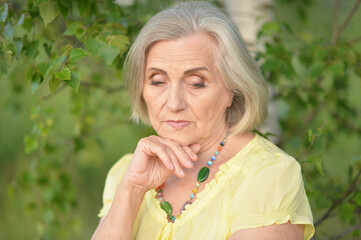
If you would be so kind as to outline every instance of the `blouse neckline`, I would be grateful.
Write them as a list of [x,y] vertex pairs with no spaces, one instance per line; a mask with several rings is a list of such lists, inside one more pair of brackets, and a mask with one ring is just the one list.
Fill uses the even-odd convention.
[[163,224],[178,226],[182,225],[186,222],[194,217],[202,208],[206,206],[209,201],[220,191],[228,178],[229,178],[235,173],[239,172],[240,168],[239,159],[243,159],[243,157],[251,150],[253,145],[257,142],[260,137],[258,134],[255,134],[254,138],[247,143],[239,152],[227,161],[219,166],[219,168],[215,175],[213,179],[205,185],[204,189],[197,194],[197,197],[191,205],[186,205],[185,210],[181,213],[179,218],[173,223],[167,221],[167,214],[160,208],[159,200],[155,198],[157,193],[155,189],[148,191],[146,196],[148,205],[150,212],[157,220]]

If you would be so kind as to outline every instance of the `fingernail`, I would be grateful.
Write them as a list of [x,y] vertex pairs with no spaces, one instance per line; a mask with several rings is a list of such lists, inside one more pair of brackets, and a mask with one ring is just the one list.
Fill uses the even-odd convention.
[[172,163],[170,163],[169,166],[171,170],[174,170],[174,167]]
[[185,176],[185,175],[183,171],[184,170],[180,170],[180,174],[183,176]]
[[187,159],[186,164],[188,167],[189,168],[193,167],[192,166],[192,163],[188,160]]

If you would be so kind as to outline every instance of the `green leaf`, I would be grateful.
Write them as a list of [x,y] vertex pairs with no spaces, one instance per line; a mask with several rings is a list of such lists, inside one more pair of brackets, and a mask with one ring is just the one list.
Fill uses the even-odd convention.
[[56,2],[44,2],[39,5],[40,14],[44,22],[45,26],[46,26],[51,22],[58,16],[59,12],[59,10]]
[[129,43],[129,38],[127,36],[123,35],[111,35],[107,37],[107,42],[111,45],[117,49],[119,54],[123,54],[127,48]]
[[352,199],[355,201],[357,205],[361,206],[361,192],[357,193],[355,197]]
[[67,18],[69,12],[69,8],[63,4],[61,0],[58,0],[57,3],[58,8],[61,14],[64,18]]
[[85,14],[89,11],[92,4],[91,5],[92,1],[82,0],[79,1],[77,1],[78,8],[80,12],[80,14],[84,15]]
[[282,65],[282,61],[277,58],[273,56],[267,56],[265,59],[265,61],[262,67],[263,67],[264,71],[274,71],[279,69]]
[[52,0],[35,0],[33,3],[34,6],[37,7],[38,7],[43,3],[51,1]]
[[99,50],[103,45],[101,41],[97,39],[92,38],[88,38],[86,41],[86,47],[89,53],[95,56],[98,55],[99,51]]
[[56,77],[62,80],[70,80],[71,72],[69,68],[65,67],[60,71],[59,70],[56,74]]
[[355,237],[360,237],[361,235],[359,230],[355,230],[350,234]]
[[74,35],[79,39],[85,34],[84,27],[77,22],[76,22],[72,23],[72,24],[68,26],[67,30],[63,33],[63,35],[70,36]]
[[324,59],[329,53],[329,52],[325,47],[321,46],[319,47],[318,47],[314,50],[314,54],[317,59]]
[[31,80],[31,91],[33,95],[34,93],[37,89],[41,81],[41,77],[38,72],[35,72],[32,77]]
[[318,158],[313,161],[313,162],[315,166],[317,171],[318,171],[321,176],[325,176],[325,174],[322,167],[322,159],[320,158]]
[[10,68],[12,56],[12,51],[8,50],[4,52],[2,51],[0,51],[0,79],[2,79],[8,71],[9,67]]
[[52,95],[54,95],[58,89],[60,85],[61,81],[60,79],[53,77],[49,80],[49,88]]
[[79,138],[78,137],[74,137],[73,139],[74,143],[74,152],[76,153],[85,148],[85,142]]
[[342,204],[339,210],[340,212],[340,216],[343,221],[347,223],[352,222],[350,221],[354,218],[355,210],[355,206],[348,203]]
[[35,150],[38,149],[38,145],[39,146],[38,142],[36,138],[30,135],[26,135],[24,138],[24,142],[25,150],[26,153],[31,153],[35,151]]
[[264,35],[267,36],[271,36],[279,33],[280,31],[280,25],[278,23],[274,22],[268,22],[263,25],[262,26],[260,32],[260,36]]
[[23,47],[23,43],[21,38],[18,38],[14,39],[13,43],[14,43],[16,51],[16,57],[18,58]]
[[64,54],[55,59],[54,64],[54,69],[52,70],[57,71],[64,65],[65,65],[65,64],[67,60],[67,56],[68,55]]
[[337,76],[343,76],[344,74],[344,65],[342,61],[338,60],[336,60],[336,61],[332,63],[329,67],[329,70],[335,74]]
[[316,60],[316,61],[312,63],[311,69],[311,73],[310,74],[312,78],[316,78],[322,75],[322,74],[324,70],[325,65],[324,62],[320,61],[321,60]]
[[5,3],[3,12],[2,12],[0,16],[0,20],[1,22],[5,22],[8,14],[8,5],[9,4]]
[[76,33],[79,26],[78,22],[75,22],[73,23],[69,26],[68,27],[64,33],[63,34],[63,35],[70,36],[75,34]]
[[99,56],[110,66],[118,54],[118,52],[116,48],[112,46],[108,45],[104,42],[98,39],[90,38],[86,41],[86,46],[88,51],[93,55],[95,56]]
[[71,73],[71,77],[69,81],[65,81],[65,83],[69,85],[70,87],[74,89],[77,94],[78,92],[78,91],[80,84],[81,76],[79,72],[72,71]]
[[100,49],[99,54],[102,59],[109,65],[111,65],[115,59],[117,57],[118,53],[117,49],[111,46],[106,45],[106,46]]
[[25,14],[23,13],[17,23],[17,25],[22,25],[24,22],[24,18]]
[[88,53],[82,49],[80,48],[76,48],[72,50],[71,49],[70,56],[70,61],[75,63],[76,62],[80,61],[83,58],[88,55]]
[[27,44],[24,41],[24,46],[27,46],[24,48],[25,54],[25,55],[31,58],[35,57],[35,56],[37,53],[39,43],[36,39],[36,41],[33,41]]
[[4,30],[4,35],[10,40],[14,39],[13,38],[14,33],[12,23],[13,22],[10,21],[6,22]]
[[332,201],[328,198],[324,196],[321,195],[316,198],[316,203],[319,209],[324,209],[330,207],[332,203]]
[[[51,64],[47,69],[44,76],[44,81],[46,81],[52,76],[52,72],[54,68],[54,64]],[[48,65],[46,64],[43,65],[44,67]]]

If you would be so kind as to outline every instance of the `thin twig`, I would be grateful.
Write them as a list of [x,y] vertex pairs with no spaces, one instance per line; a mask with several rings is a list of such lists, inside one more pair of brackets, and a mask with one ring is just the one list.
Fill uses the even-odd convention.
[[83,139],[97,135],[102,132],[106,130],[108,130],[120,124],[125,124],[130,122],[122,121],[119,119],[113,119],[113,120],[103,124],[95,128],[91,131],[83,133],[83,134],[78,138]]
[[361,0],[358,0],[355,4],[353,8],[344,22],[343,22],[338,30],[338,34],[337,38],[338,38],[349,24],[349,23],[352,19],[356,12],[361,2]]
[[[361,134],[361,128],[357,126],[352,122],[348,120],[343,117],[338,112],[334,111],[330,112],[331,116],[336,119],[338,120],[345,126],[351,130],[356,133]],[[359,113],[358,114],[359,116]]]
[[113,93],[124,90],[126,88],[122,85],[118,85],[120,86],[113,87],[97,82],[84,81],[81,83],[83,87],[87,87],[87,88],[91,87],[95,87],[99,89],[104,90],[105,92],[110,94]]
[[336,0],[334,6],[333,11],[332,28],[332,45],[336,45],[337,40],[338,36],[338,18],[339,12],[340,0]]
[[329,216],[334,209],[339,205],[349,196],[350,196],[357,187],[359,178],[360,178],[361,174],[361,170],[359,170],[358,173],[354,179],[350,184],[348,189],[340,198],[335,201],[334,202],[331,206],[323,215],[319,220],[318,219],[314,225],[316,227],[329,217]]
[[360,41],[361,41],[361,36],[359,36],[355,38],[350,40],[349,42],[348,40],[348,44],[351,45],[352,45]]
[[59,88],[58,88],[54,94],[53,96],[53,94],[49,94],[44,96],[41,96],[39,99],[40,102],[48,100],[52,98],[56,95],[63,91],[66,87],[66,84],[64,84]]
[[[305,149],[302,153],[298,155],[297,159],[299,159],[310,150],[313,145],[317,139],[315,137],[310,144],[307,148],[308,149]],[[325,120],[322,125],[319,129],[320,132],[324,127],[327,121],[328,120]]]
[[356,230],[361,230],[361,224],[357,224],[357,225],[352,226],[337,234],[330,238],[330,240],[336,240],[344,238],[345,236],[350,234],[351,233]]

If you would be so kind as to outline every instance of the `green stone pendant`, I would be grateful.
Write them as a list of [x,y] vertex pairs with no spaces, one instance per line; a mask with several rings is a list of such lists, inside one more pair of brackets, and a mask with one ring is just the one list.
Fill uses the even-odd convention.
[[204,167],[199,171],[197,179],[199,182],[203,182],[204,181],[208,178],[209,174],[209,170],[210,171],[208,167]]
[[164,201],[160,204],[162,209],[166,212],[168,216],[171,216],[172,212],[172,207],[169,202],[165,201]]

